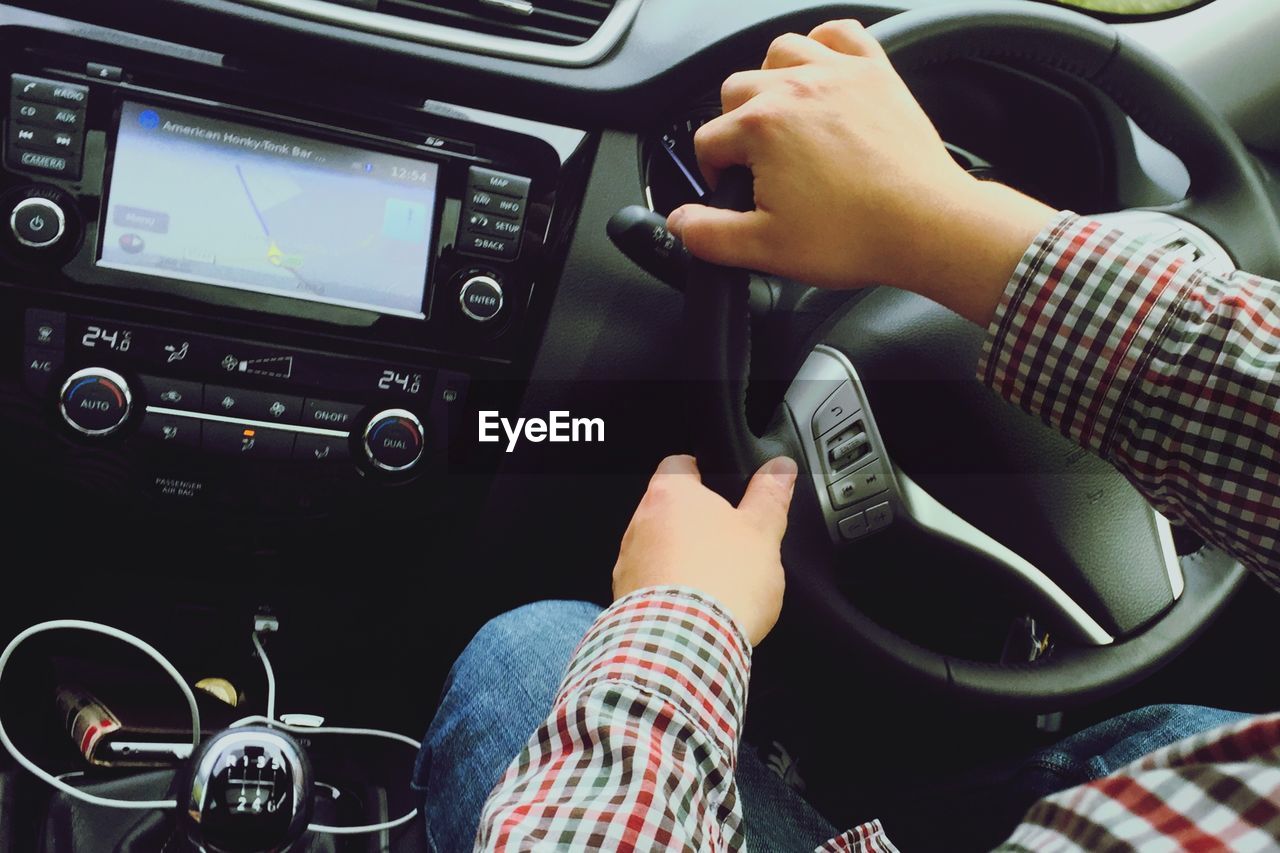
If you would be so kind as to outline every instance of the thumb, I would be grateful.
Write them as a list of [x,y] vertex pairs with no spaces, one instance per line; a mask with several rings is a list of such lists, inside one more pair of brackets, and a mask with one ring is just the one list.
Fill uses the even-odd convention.
[[697,205],[686,205],[672,212],[667,221],[668,230],[683,242],[693,255],[710,263],[741,268],[759,268],[763,263],[763,215],[760,211],[738,212]]
[[782,455],[768,462],[753,476],[739,505],[739,511],[748,516],[752,522],[766,531],[780,543],[786,531],[787,519],[798,471],[796,461]]

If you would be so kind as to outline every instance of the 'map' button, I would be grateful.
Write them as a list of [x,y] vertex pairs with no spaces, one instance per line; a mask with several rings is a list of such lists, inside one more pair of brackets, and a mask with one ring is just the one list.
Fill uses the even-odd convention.
[[531,182],[529,178],[495,171],[478,167],[471,167],[469,171],[468,185],[471,189],[524,199],[528,196]]

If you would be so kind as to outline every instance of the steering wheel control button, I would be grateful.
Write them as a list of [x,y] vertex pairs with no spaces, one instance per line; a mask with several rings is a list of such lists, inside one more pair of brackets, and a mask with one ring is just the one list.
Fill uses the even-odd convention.
[[202,406],[204,387],[200,383],[150,376],[141,376],[145,402],[149,406],[171,409],[180,409],[199,411]]
[[858,399],[851,382],[846,380],[822,405],[813,417],[813,433],[815,438],[819,438],[826,434],[860,410]]
[[202,446],[206,450],[216,454],[244,459],[265,460],[289,459],[292,454],[295,434],[287,431],[276,430],[245,424],[217,422],[209,422],[204,425]]
[[102,368],[87,368],[71,374],[62,386],[59,406],[62,417],[74,429],[84,435],[98,437],[114,433],[125,423],[132,409],[132,397],[128,384],[118,373]]
[[329,436],[306,434],[299,434],[295,442],[293,456],[295,460],[316,464],[328,464],[345,461],[350,458],[349,444],[348,439]]
[[834,474],[849,468],[871,453],[870,440],[862,420],[857,420],[837,433],[827,441],[827,460],[830,470]]
[[354,428],[363,406],[356,404],[309,399],[305,401],[302,425],[317,428],[342,431],[350,431]]
[[202,423],[199,419],[153,413],[149,412],[143,419],[140,430],[141,435],[166,448],[197,448],[201,447]]
[[872,507],[866,510],[865,515],[869,531],[874,532],[882,530],[890,526],[894,519],[894,515],[891,505],[887,502],[883,502]]
[[388,472],[404,472],[416,465],[424,451],[424,431],[421,423],[415,415],[403,409],[393,409],[381,412],[370,421],[364,433],[363,444],[367,458],[375,468]]
[[459,294],[459,303],[462,313],[468,318],[479,323],[486,323],[498,317],[504,306],[504,292],[496,278],[488,275],[478,275],[470,278],[463,285]]
[[67,219],[61,207],[49,199],[38,197],[23,199],[15,205],[10,215],[10,226],[13,237],[23,246],[35,249],[45,249],[53,246],[60,242],[67,232]]
[[858,539],[868,534],[869,529],[865,514],[862,511],[850,516],[839,521],[838,526],[840,533],[845,539],[852,540]]
[[887,491],[889,484],[884,466],[879,459],[875,459],[828,488],[834,509],[843,509]]

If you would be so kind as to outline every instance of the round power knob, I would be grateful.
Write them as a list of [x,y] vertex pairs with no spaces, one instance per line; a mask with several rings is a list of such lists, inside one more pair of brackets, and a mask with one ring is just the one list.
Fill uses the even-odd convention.
[[384,410],[372,418],[364,432],[363,445],[366,454],[373,467],[386,472],[404,472],[413,467],[421,458],[424,448],[424,431],[421,423],[413,413],[402,409]]
[[67,232],[67,221],[63,210],[58,204],[46,198],[35,197],[22,200],[14,206],[10,219],[11,232],[18,243],[29,248],[42,249],[51,247],[60,242]]
[[119,374],[105,368],[88,368],[73,373],[62,386],[59,399],[61,415],[72,428],[87,436],[106,436],[118,430],[128,418],[132,405],[131,393],[127,383]]
[[504,292],[498,280],[490,275],[474,275],[463,284],[459,296],[460,307],[464,315],[475,322],[486,323],[494,319],[501,313],[504,303]]

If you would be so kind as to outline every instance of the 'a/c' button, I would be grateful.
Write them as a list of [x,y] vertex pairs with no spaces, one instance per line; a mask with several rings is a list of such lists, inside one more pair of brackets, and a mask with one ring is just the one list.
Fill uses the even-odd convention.
[[352,431],[364,406],[357,404],[308,399],[305,404],[303,418],[303,425],[318,428],[345,431]]

